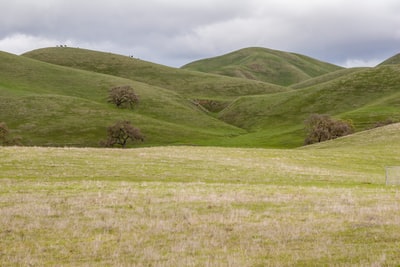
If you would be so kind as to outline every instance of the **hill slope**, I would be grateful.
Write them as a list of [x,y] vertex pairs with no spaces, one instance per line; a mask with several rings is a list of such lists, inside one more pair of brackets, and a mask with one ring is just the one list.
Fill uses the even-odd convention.
[[244,79],[233,78],[216,75],[173,68],[124,56],[113,54],[83,49],[71,48],[45,48],[32,51],[25,54],[23,56],[50,63],[65,66],[121,77],[165,88],[176,92],[186,97],[193,98],[231,99],[238,96],[273,93],[277,92],[288,91],[289,89],[275,85],[256,81],[251,81]]
[[350,74],[354,72],[363,71],[361,70],[365,70],[368,68],[349,68],[347,69],[342,69],[312,78],[309,79],[292,85],[291,84],[290,88],[295,89],[308,88],[306,87],[316,86],[316,85],[331,81]]
[[315,86],[288,92],[271,95],[242,97],[237,100],[220,114],[220,119],[237,126],[253,132],[246,138],[242,136],[235,138],[242,142],[246,142],[249,146],[262,143],[278,147],[293,147],[302,145],[304,134],[304,121],[311,113],[327,114],[353,120],[357,130],[363,130],[369,128],[376,122],[383,121],[390,118],[396,121],[400,120],[400,65],[391,65],[355,72]]
[[[79,70],[55,65],[11,54],[0,52],[0,122],[6,122],[14,136],[20,136],[24,145],[49,145],[98,146],[99,141],[106,137],[106,127],[120,120],[131,120],[135,126],[140,127],[146,138],[145,145],[159,144],[159,145],[183,143],[207,143],[227,135],[236,135],[244,132],[207,115],[185,98],[172,91],[138,82],[113,76]],[[119,85],[131,85],[140,97],[140,103],[134,110],[118,109],[106,101],[109,87]]]
[[400,53],[398,54],[397,54],[384,61],[377,66],[380,66],[387,65],[400,64]]
[[320,61],[303,55],[263,48],[246,48],[228,54],[212,58],[197,61],[188,64],[182,67],[183,69],[199,71],[224,75],[234,77],[239,77],[253,80],[257,80],[285,86],[293,84],[324,74],[341,69],[341,67]]

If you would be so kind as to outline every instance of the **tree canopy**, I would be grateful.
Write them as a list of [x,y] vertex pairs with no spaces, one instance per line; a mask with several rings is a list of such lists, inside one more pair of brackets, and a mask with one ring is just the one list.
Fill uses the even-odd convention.
[[354,132],[354,128],[351,122],[347,121],[340,120],[336,120],[332,118],[328,115],[320,114],[312,114],[305,122],[306,130],[307,132],[307,136],[305,140],[306,145],[325,141],[337,138],[343,136],[351,134]]
[[138,141],[144,141],[144,137],[141,132],[140,129],[133,126],[130,121],[120,121],[109,127],[107,129],[107,140],[106,140],[104,145],[109,147],[113,147],[115,145],[119,145],[124,148],[125,148],[129,140],[133,142]]
[[120,86],[114,87],[109,90],[108,102],[115,104],[117,107],[121,107],[128,106],[131,108],[133,108],[135,104],[139,103],[139,98],[136,94],[131,86],[127,85],[123,86]]

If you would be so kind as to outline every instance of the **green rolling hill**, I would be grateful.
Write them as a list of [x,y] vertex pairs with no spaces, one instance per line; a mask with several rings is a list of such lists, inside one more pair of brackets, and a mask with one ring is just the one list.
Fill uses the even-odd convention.
[[[212,140],[228,136],[242,134],[243,130],[231,126],[208,115],[185,98],[173,91],[158,87],[114,76],[74,69],[51,64],[23,57],[1,52],[0,57],[0,121],[6,122],[14,136],[20,136],[24,145],[64,146],[98,146],[99,141],[106,137],[106,127],[118,120],[128,120],[141,129],[146,138],[145,145],[187,144],[202,142],[206,144]],[[106,102],[109,87],[119,85],[131,85],[140,97],[141,101],[134,110],[118,109]]]
[[285,86],[291,85],[318,76],[341,69],[341,67],[314,59],[303,55],[264,48],[245,48],[228,54],[212,58],[196,61],[188,64],[182,67],[183,69],[199,71],[207,73],[213,73],[227,76],[244,78],[252,80],[257,80],[280,85]]
[[[239,67],[247,68],[249,63],[259,57],[263,59],[270,57],[280,62],[278,71],[289,66],[294,72],[276,71],[268,82],[262,81],[264,74],[254,80],[207,73],[201,71],[213,72],[209,64],[206,69],[193,71],[190,63],[183,69],[173,68],[120,55],[75,48],[56,47],[35,50],[20,56],[0,52],[0,122],[6,122],[13,136],[20,136],[24,145],[63,146],[97,146],[106,134],[106,127],[119,120],[129,120],[143,131],[146,141],[141,146],[186,144],[219,146],[292,148],[302,146],[304,137],[304,120],[312,113],[328,114],[335,117],[352,120],[358,132],[371,128],[375,123],[387,120],[400,121],[400,67],[395,60],[389,60],[374,68],[361,68],[345,69],[300,55],[272,50],[255,48],[244,49],[216,59],[204,60],[215,64],[215,69],[233,62]],[[116,108],[107,102],[108,88],[121,85],[131,85],[140,97],[140,104],[132,110]],[[292,86],[275,85],[271,82],[283,84],[287,83]]]
[[238,96],[274,93],[290,90],[284,87],[257,81],[251,81],[244,79],[234,78],[217,75],[174,68],[161,65],[125,56],[89,50],[73,48],[59,48],[47,48],[35,50],[24,54],[23,56],[50,63],[84,70],[116,76],[168,89],[189,98],[212,99],[232,99]]
[[[293,147],[300,146],[304,137],[303,122],[310,114],[319,113],[352,120],[358,131],[370,128],[374,123],[388,119],[400,121],[400,65],[390,65],[353,72],[335,79],[302,89],[273,95],[241,97],[219,114],[219,118],[231,124],[249,131],[251,137],[245,139],[249,146],[254,146],[262,140],[270,145],[278,147]],[[243,140],[244,136],[240,136],[239,139]]]

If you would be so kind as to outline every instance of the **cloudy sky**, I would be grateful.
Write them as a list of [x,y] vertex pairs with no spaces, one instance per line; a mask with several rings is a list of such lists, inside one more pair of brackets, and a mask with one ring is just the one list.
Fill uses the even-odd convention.
[[400,0],[394,0],[92,0],[0,0],[2,15],[0,19],[0,50],[18,54],[38,48],[65,44],[69,46],[92,49],[128,55],[166,65],[178,67],[197,59],[216,56],[242,48],[255,46],[300,53],[322,60],[344,66],[372,66],[395,54],[400,53]]

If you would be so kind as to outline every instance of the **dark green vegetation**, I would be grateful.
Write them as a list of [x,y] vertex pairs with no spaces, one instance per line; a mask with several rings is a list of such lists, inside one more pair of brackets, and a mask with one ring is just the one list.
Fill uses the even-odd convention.
[[[66,146],[98,146],[99,141],[106,139],[107,127],[119,121],[129,121],[145,135],[145,142],[137,145],[144,146],[180,144],[249,147],[299,147],[305,142],[304,121],[311,114],[328,114],[338,119],[352,120],[356,131],[362,131],[389,119],[396,123],[400,118],[400,65],[388,64],[372,68],[345,69],[301,55],[259,48],[248,48],[220,57],[186,65],[184,69],[172,68],[124,56],[75,48],[58,47],[37,50],[18,56],[0,52],[0,122],[6,123],[12,136],[19,136],[23,145]],[[131,86],[141,101],[132,109],[119,109],[107,101],[109,89],[118,86]]]

